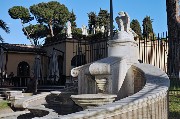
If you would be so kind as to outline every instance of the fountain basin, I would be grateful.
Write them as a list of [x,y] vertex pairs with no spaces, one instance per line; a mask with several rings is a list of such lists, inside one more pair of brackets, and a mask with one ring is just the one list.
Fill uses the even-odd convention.
[[103,105],[105,104],[112,103],[115,99],[117,96],[118,95],[104,94],[82,94],[78,95],[71,95],[71,99],[78,105],[82,107],[84,109],[90,108]]

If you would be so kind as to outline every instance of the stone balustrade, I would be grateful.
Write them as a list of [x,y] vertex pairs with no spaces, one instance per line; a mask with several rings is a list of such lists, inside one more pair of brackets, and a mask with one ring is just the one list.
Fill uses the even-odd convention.
[[25,109],[29,106],[32,106],[36,104],[36,102],[38,106],[39,104],[38,100],[44,99],[46,96],[50,94],[50,92],[45,92],[47,93],[43,93],[32,96],[26,97],[22,99],[16,100],[15,99],[14,106],[16,108]]
[[[134,86],[134,88],[138,88],[139,91],[135,90],[138,92],[134,94],[125,98],[121,99],[109,104],[104,105],[78,112],[59,117],[61,119],[76,119],[93,118],[101,119],[105,118],[112,119],[116,118],[121,119],[168,119],[168,104],[167,99],[168,89],[170,85],[170,82],[168,77],[165,72],[164,72],[158,68],[148,64],[135,64],[132,66],[133,72],[139,76],[141,76],[139,80],[143,79],[145,83],[142,82],[138,87]],[[136,75],[133,76],[135,76],[135,80],[134,84],[135,86],[137,80]],[[143,88],[139,90],[139,86],[140,87]]]

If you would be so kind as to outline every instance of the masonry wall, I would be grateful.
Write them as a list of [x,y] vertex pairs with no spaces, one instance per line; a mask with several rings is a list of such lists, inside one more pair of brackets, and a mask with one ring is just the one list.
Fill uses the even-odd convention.
[[[18,64],[23,61],[27,62],[29,64],[30,68],[30,70],[32,70],[33,65],[35,56],[37,54],[33,53],[29,53],[25,52],[27,53],[17,52],[9,52],[8,55],[7,70],[7,74],[9,75],[12,71],[16,77],[17,75]],[[30,76],[32,72],[30,71]]]

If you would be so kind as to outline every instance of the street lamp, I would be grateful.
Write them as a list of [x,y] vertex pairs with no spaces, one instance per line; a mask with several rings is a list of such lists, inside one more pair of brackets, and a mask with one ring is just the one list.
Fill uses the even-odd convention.
[[110,40],[113,40],[113,5],[112,0],[110,0]]

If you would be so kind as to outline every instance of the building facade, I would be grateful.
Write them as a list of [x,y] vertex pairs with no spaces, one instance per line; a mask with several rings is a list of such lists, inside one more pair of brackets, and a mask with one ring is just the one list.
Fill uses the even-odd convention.
[[[38,55],[42,56],[40,57],[42,64],[45,64],[46,60],[46,52],[44,51],[39,47],[27,45],[19,44],[13,44],[3,43],[1,45],[0,43],[1,53],[0,57],[1,57],[0,63],[1,61],[0,74],[0,83],[1,87],[4,86],[27,86],[27,85],[30,80],[30,78],[33,74],[33,69],[34,67],[35,57]],[[44,65],[42,65],[43,69],[42,74],[45,74],[46,70],[44,69]]]
[[18,44],[1,44],[1,48],[2,46],[4,50],[4,61],[5,69],[8,76],[11,72],[12,74],[13,72],[14,76],[27,76],[27,77],[31,75],[32,74],[32,70],[34,61],[36,55],[39,54],[41,55],[42,62],[45,62],[45,58],[46,52],[44,51],[39,47],[32,46],[28,45]]
[[[107,40],[102,39],[93,41],[81,39],[67,38],[67,39],[45,45],[41,48],[45,51],[46,51],[46,55],[48,56],[52,55],[50,54],[55,51],[57,55],[58,64],[59,72],[60,70],[59,74],[65,76],[67,80],[71,78],[71,69],[78,66],[95,61],[102,58],[107,57]],[[46,67],[47,69],[47,66]]]

